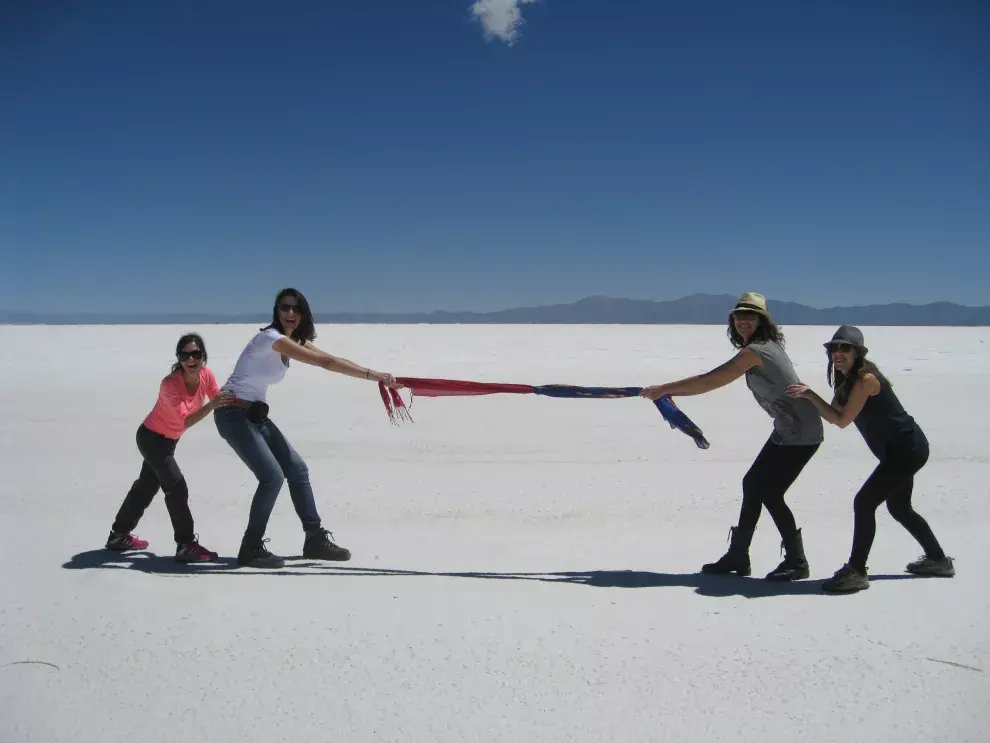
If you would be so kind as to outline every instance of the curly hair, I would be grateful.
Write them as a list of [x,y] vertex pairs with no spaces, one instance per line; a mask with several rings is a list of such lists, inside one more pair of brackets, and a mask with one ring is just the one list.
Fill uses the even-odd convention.
[[773,341],[783,348],[785,344],[785,337],[783,332],[777,324],[764,316],[757,313],[759,318],[759,323],[753,334],[748,341],[744,340],[735,327],[732,315],[729,316],[727,330],[727,334],[731,344],[735,349],[740,349],[751,343]]

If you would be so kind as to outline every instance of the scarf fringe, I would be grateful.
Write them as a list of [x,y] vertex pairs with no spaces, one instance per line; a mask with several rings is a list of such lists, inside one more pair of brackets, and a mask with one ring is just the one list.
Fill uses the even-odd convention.
[[[413,422],[412,416],[397,390],[386,387],[383,383],[379,383],[379,389],[386,411],[391,423],[396,426],[400,425],[401,421]],[[410,407],[413,401],[410,400]]]

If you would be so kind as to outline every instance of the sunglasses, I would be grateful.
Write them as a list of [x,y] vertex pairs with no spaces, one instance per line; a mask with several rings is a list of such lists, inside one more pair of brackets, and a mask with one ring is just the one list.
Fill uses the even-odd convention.
[[845,343],[836,343],[828,345],[828,350],[831,352],[849,352],[855,349],[855,346]]
[[179,360],[183,361],[187,360],[191,358],[193,359],[200,360],[203,358],[203,351],[199,349],[191,351],[179,351],[177,355]]
[[280,303],[278,306],[279,311],[286,313],[292,312],[296,314],[301,314],[301,310],[298,304],[294,304]]

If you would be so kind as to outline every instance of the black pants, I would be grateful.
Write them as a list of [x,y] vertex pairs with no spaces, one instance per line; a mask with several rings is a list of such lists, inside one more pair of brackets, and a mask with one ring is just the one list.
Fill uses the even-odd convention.
[[786,492],[821,445],[780,445],[773,442],[771,437],[765,444],[743,480],[743,496],[738,525],[740,531],[745,532],[755,529],[764,506],[770,514],[783,540],[788,540],[793,537],[797,530],[795,519],[784,498]]
[[866,563],[876,534],[876,512],[881,503],[886,503],[890,515],[908,531],[924,549],[926,556],[936,559],[944,558],[944,553],[926,520],[914,510],[911,502],[914,476],[927,462],[929,455],[928,441],[919,431],[911,441],[895,447],[883,458],[854,498],[854,536],[849,564],[862,573],[866,573]]
[[164,491],[166,505],[172,524],[176,543],[182,545],[194,541],[194,522],[188,506],[188,491],[185,479],[174,457],[177,441],[163,436],[142,425],[137,429],[136,440],[137,446],[144,460],[138,478],[134,481],[121,506],[112,527],[114,532],[127,533],[134,529],[160,488]]

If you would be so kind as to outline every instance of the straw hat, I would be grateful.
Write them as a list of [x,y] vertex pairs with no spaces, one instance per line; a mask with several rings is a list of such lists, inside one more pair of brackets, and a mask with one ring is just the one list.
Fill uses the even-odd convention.
[[729,316],[736,312],[754,312],[761,315],[768,320],[772,321],[772,316],[767,310],[765,297],[762,294],[754,292],[746,292],[741,295],[733,309],[729,311]]

